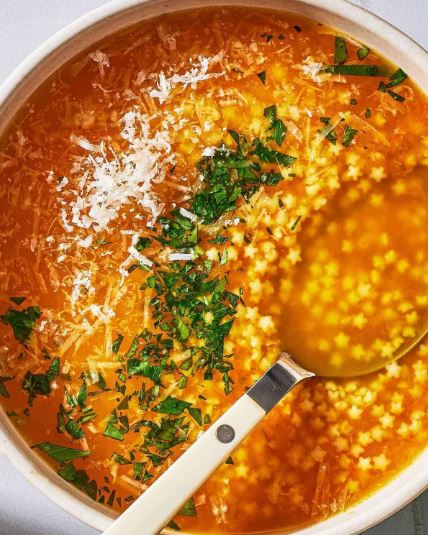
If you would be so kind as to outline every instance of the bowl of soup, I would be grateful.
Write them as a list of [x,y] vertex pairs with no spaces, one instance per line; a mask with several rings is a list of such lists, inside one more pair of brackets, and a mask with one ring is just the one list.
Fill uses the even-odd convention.
[[[250,532],[355,534],[383,520],[427,487],[427,417],[428,345],[423,342],[404,358],[364,377],[352,377],[352,367],[374,353],[388,359],[399,343],[415,335],[428,306],[426,177],[422,171],[428,164],[427,98],[428,59],[425,51],[387,23],[343,0],[242,2],[152,1],[114,1],[71,24],[30,56],[0,88],[1,146],[0,285],[0,447],[35,486],[74,516],[101,531],[140,496],[192,442],[270,367],[285,343],[305,348],[309,363],[328,358],[333,370],[344,365],[343,354],[353,356],[348,379],[317,379],[303,385],[280,404],[183,508],[167,529],[188,532]],[[387,333],[375,332],[379,317],[389,320]],[[400,287],[390,287],[391,272],[400,277]],[[367,276],[360,276],[360,266],[371,266]]]

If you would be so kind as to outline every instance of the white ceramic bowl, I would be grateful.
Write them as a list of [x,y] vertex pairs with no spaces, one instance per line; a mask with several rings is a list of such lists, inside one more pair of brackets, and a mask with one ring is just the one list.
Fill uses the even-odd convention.
[[[375,49],[401,67],[423,88],[428,92],[428,53],[405,35],[379,18],[345,0],[114,0],[82,17],[59,32],[29,56],[0,87],[0,125],[4,128],[20,106],[51,73],[76,54],[105,36],[136,22],[162,13],[203,6],[240,5],[281,9],[303,15],[342,30]],[[99,530],[105,530],[114,518],[114,513],[89,499],[64,481],[30,449],[11,424],[0,408],[0,448],[32,484],[61,507],[82,521]],[[354,535],[378,523],[405,505],[428,487],[428,447],[412,464],[387,485],[370,497],[352,508],[316,525],[294,532],[299,535]]]

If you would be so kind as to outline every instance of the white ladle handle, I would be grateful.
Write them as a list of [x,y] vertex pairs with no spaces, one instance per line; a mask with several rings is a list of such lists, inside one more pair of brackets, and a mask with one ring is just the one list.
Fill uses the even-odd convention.
[[299,382],[314,375],[312,373],[302,369],[283,353],[280,358],[261,379],[210,427],[182,456],[177,459],[169,469],[160,476],[158,480],[145,491],[142,496],[105,531],[103,535],[156,535],[193,495],[198,489],[227,458],[238,445],[268,412]]

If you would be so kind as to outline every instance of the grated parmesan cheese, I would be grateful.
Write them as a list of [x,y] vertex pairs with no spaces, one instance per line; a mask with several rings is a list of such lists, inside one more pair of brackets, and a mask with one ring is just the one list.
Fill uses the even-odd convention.
[[81,294],[81,290],[84,289],[89,293],[93,293],[95,291],[91,284],[91,271],[86,270],[77,272],[75,277],[72,283],[72,290],[71,294],[70,299],[72,306],[74,306]]
[[[139,233],[133,233],[132,235],[130,248],[129,246],[128,250],[129,256],[122,262],[118,270],[121,275],[121,284],[123,284],[124,280],[129,274],[127,269],[135,260],[143,265],[150,267],[153,265],[153,262],[144,255],[141,254],[135,247],[139,238]],[[127,231],[123,231],[124,234]]]
[[189,211],[184,208],[180,207],[179,209],[179,213],[184,217],[192,221],[193,222],[197,221],[197,219],[198,219],[196,215]]
[[100,50],[96,50],[96,51],[89,54],[89,58],[99,65],[98,66],[100,73],[101,77],[104,77],[105,72],[105,68],[111,67],[110,66],[110,62],[108,56]]
[[72,141],[89,153],[83,157],[76,157],[72,168],[73,182],[78,185],[78,189],[68,189],[64,191],[73,195],[74,199],[65,203],[71,210],[71,222],[65,208],[61,212],[61,220],[66,232],[72,232],[74,228],[88,229],[92,228],[97,232],[109,229],[109,224],[118,217],[122,208],[136,201],[152,214],[147,226],[152,226],[163,209],[151,189],[153,182],[160,182],[165,178],[166,166],[175,164],[175,155],[171,151],[169,135],[167,130],[159,130],[152,136],[150,130],[151,117],[130,110],[122,119],[123,128],[121,138],[129,144],[122,154],[116,154],[112,147],[106,147],[105,142],[95,145],[82,137],[72,136]]
[[193,253],[170,253],[169,255],[169,259],[171,262],[176,261],[190,261],[194,259],[194,257]]
[[199,56],[198,60],[200,64],[194,63],[191,68],[183,74],[174,74],[170,77],[168,79],[163,71],[160,72],[156,88],[150,90],[149,93],[152,98],[157,98],[162,105],[167,100],[170,93],[177,85],[182,85],[184,89],[189,86],[193,89],[195,89],[197,84],[202,81],[223,76],[225,72],[217,73],[208,73],[208,70],[213,60],[218,61],[218,57],[210,58]]

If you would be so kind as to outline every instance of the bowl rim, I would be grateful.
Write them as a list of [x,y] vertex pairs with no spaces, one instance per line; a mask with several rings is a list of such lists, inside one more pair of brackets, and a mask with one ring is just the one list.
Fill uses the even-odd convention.
[[[352,507],[325,520],[293,532],[297,535],[319,535],[320,531],[325,535],[355,535],[375,525],[401,509],[428,487],[428,445],[420,454],[383,487]],[[30,483],[64,510],[93,528],[103,531],[114,521],[115,514],[106,507],[95,503],[65,482],[32,451],[22,437],[8,421],[0,406],[0,449]],[[407,57],[414,71],[412,78],[428,92],[428,54],[418,43],[403,32],[373,13],[346,0],[265,0],[261,2],[253,0],[193,0],[193,7],[213,7],[246,5],[252,7],[271,7],[272,1],[277,5],[273,8],[292,12],[291,7],[299,5],[311,10],[324,12],[335,20],[339,16],[355,28],[362,28],[385,43],[394,42],[392,49],[401,52],[403,57]],[[51,54],[86,30],[109,18],[136,7],[162,4],[168,12],[188,9],[187,0],[113,0],[90,11],[67,25],[41,44],[16,67],[0,86],[0,110],[38,66],[42,64]],[[343,30],[352,35],[352,30]]]

